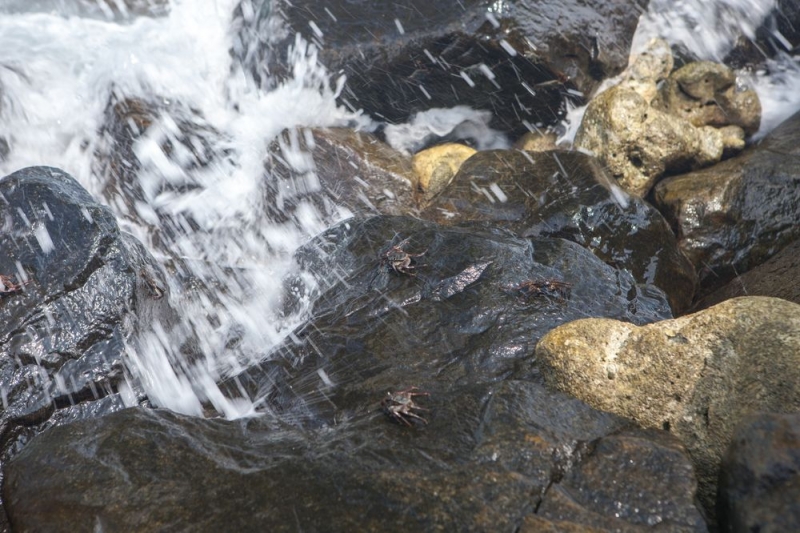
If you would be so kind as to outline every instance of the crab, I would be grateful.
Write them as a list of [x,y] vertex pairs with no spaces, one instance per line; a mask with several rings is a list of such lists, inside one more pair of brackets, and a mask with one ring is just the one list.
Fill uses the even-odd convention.
[[402,248],[409,243],[410,238],[408,238],[395,245],[394,245],[381,255],[381,262],[389,267],[390,270],[398,274],[404,274],[412,276],[416,276],[415,269],[416,258],[423,256],[427,250],[417,254],[410,254]]
[[555,296],[562,300],[566,300],[569,296],[572,285],[566,282],[550,279],[542,280],[530,280],[524,281],[516,285],[507,285],[502,287],[503,290],[510,293],[515,293],[521,298],[525,299],[537,296]]
[[2,288],[0,288],[0,295],[4,295],[16,293],[22,291],[22,286],[28,282],[16,283],[12,282],[10,276],[0,275],[0,285],[2,285]]
[[412,426],[413,420],[418,420],[427,425],[427,420],[416,412],[428,410],[421,407],[415,403],[414,396],[429,396],[430,394],[426,392],[418,392],[418,387],[411,387],[408,389],[397,392],[387,392],[386,396],[381,403],[381,407],[388,416],[394,420],[407,426]]

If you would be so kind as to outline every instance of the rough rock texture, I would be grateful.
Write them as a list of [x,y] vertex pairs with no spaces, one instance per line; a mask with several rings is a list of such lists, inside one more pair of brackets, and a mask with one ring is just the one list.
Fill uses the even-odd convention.
[[421,151],[414,155],[412,163],[416,177],[415,195],[419,204],[426,204],[449,184],[458,171],[464,161],[476,153],[475,149],[465,145],[453,143],[447,143]]
[[[568,0],[556,3],[543,0],[515,0],[498,4],[483,0],[380,2],[329,0],[257,1],[243,0],[240,10],[253,15],[243,18],[239,45],[234,47],[234,55],[263,81],[282,77],[286,71],[286,50],[296,31],[322,46],[318,58],[333,73],[344,73],[348,79],[342,98],[349,106],[391,123],[404,122],[417,111],[460,104],[491,111],[497,115],[493,126],[504,131],[526,132],[523,122],[553,124],[562,115],[568,87],[589,94],[600,79],[615,75],[626,66],[628,50],[641,10],[646,8],[647,1],[609,2],[598,0]],[[270,17],[277,14],[280,24]]]
[[628,67],[620,75],[620,81],[619,85],[634,90],[651,105],[658,95],[658,84],[667,78],[673,69],[674,63],[672,51],[668,42],[662,39],[652,39],[641,52],[632,59]]
[[524,153],[516,150],[479,152],[464,163],[454,181],[421,215],[444,224],[483,221],[506,227],[522,236],[567,238],[585,246],[606,262],[618,268],[628,269],[639,282],[654,284],[666,292],[674,311],[678,313],[689,308],[697,281],[691,265],[679,250],[673,232],[656,210],[639,198],[631,198],[614,184],[596,159],[578,152],[557,151],[537,153]]
[[[642,324],[671,316],[664,294],[652,285],[637,285],[628,273],[611,268],[582,247],[562,239],[523,239],[496,228],[448,228],[407,217],[374,217],[366,220],[350,219],[321,234],[298,252],[298,280],[287,280],[286,307],[291,312],[309,298],[314,300],[309,322],[300,327],[261,364],[247,370],[227,383],[228,394],[236,398],[243,394],[290,419],[309,424],[331,424],[353,417],[373,395],[413,385],[435,392],[460,384],[502,380],[510,376],[529,377],[537,375],[536,361],[531,357],[537,339],[557,325],[587,315],[615,317]],[[395,271],[387,259],[404,253],[425,255],[408,257],[410,270]],[[317,293],[304,294],[302,280],[310,276],[318,281]],[[567,286],[527,285],[550,281]]]
[[303,202],[311,202],[322,212],[331,216],[342,207],[357,215],[384,214],[394,215],[407,214],[412,211],[412,185],[415,179],[410,158],[394,150],[371,134],[342,128],[313,129],[284,131],[271,146],[266,165],[268,175],[265,196],[270,220],[283,220],[292,215],[297,206]]
[[800,531],[800,414],[784,414],[765,413],[747,417],[737,429],[722,464],[718,505],[722,532],[741,533],[760,531]]
[[698,471],[701,497],[708,510],[713,509],[720,460],[731,441],[735,425],[754,411],[797,412],[800,408],[800,305],[773,298],[747,297],[727,301],[699,313],[640,327],[608,319],[579,320],[555,329],[542,338],[535,350],[546,384],[585,401],[594,407],[631,418],[645,427],[667,429],[683,440]]
[[654,191],[654,202],[677,231],[680,246],[695,266],[703,286],[712,289],[764,262],[800,236],[800,113],[790,118],[760,142],[739,156],[707,169],[667,179],[657,185]]
[[658,101],[654,105],[670,114],[685,119],[695,126],[711,126],[715,127],[736,126],[743,130],[747,136],[751,136],[759,130],[761,114],[760,100],[753,89],[737,87],[736,74],[728,66],[708,61],[700,61],[687,64],[670,74],[661,87]]
[[725,300],[741,296],[768,296],[780,298],[800,304],[800,239],[788,245],[779,253],[766,262],[741,275],[736,277],[727,284],[696,303],[693,307],[696,310],[704,309]]
[[666,173],[706,166],[719,161],[726,147],[725,143],[730,137],[711,127],[696,127],[684,120],[654,108],[636,91],[623,85],[611,88],[593,99],[587,108],[575,140],[576,146],[591,151],[606,164],[610,173],[626,191],[633,195],[641,197],[645,196],[660,177]]
[[18,283],[25,281],[22,290],[0,294],[0,384],[4,399],[0,423],[0,444],[4,455],[12,448],[26,441],[39,425],[101,414],[123,406],[117,394],[125,382],[122,359],[125,344],[132,341],[140,324],[168,318],[164,306],[167,289],[158,266],[136,240],[120,231],[110,210],[97,204],[73,178],[58,169],[32,166],[0,179],[0,211],[4,224],[0,237],[0,272]]
[[514,148],[520,150],[537,152],[555,150],[559,148],[556,143],[558,136],[553,132],[546,132],[540,131],[538,132],[529,132],[524,135],[514,143]]
[[163,531],[167,530],[218,531],[434,531],[439,530],[512,531],[546,505],[548,521],[559,515],[558,505],[580,510],[575,527],[593,518],[610,528],[602,531],[644,531],[654,524],[675,532],[707,531],[693,500],[696,482],[681,445],[671,436],[627,428],[630,422],[590,409],[584,404],[530,382],[515,381],[494,385],[456,387],[424,398],[429,424],[411,427],[393,423],[377,409],[380,394],[365,403],[358,417],[321,430],[307,431],[268,423],[267,418],[233,421],[193,419],[166,412],[132,408],[95,421],[84,421],[51,430],[33,441],[5,469],[4,493],[14,531]]

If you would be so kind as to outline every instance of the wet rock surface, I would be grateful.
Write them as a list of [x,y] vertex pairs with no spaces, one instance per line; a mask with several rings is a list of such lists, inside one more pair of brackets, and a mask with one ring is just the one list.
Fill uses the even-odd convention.
[[757,411],[800,412],[800,306],[777,298],[748,297],[729,300],[699,313],[640,327],[607,319],[588,319],[573,322],[550,331],[537,345],[536,352],[546,384],[585,401],[596,408],[631,418],[645,427],[667,429],[680,438],[687,447],[698,473],[701,500],[709,511],[713,512],[720,461],[731,440],[735,426],[746,416]]
[[[680,445],[668,435],[632,429],[627,421],[592,410],[577,400],[548,392],[535,383],[511,381],[500,384],[457,387],[427,397],[429,425],[409,427],[393,423],[374,408],[353,419],[323,430],[307,431],[271,424],[265,418],[235,421],[193,419],[166,412],[132,408],[100,419],[54,428],[33,441],[6,468],[4,494],[14,530],[79,531],[99,526],[109,530],[161,531],[169,529],[260,531],[343,531],[347,530],[428,531],[449,528],[472,531],[511,530],[537,517],[537,509],[548,508],[545,521],[557,520],[560,503],[607,524],[633,531],[658,523],[672,531],[706,531],[699,512],[693,505],[694,475]],[[613,502],[630,497],[637,504],[620,512]],[[586,490],[599,493],[597,498],[588,498]],[[627,489],[638,487],[635,497]]]
[[729,138],[717,129],[709,126],[695,127],[690,122],[652,107],[637,91],[623,85],[611,88],[593,99],[587,108],[575,140],[576,146],[593,152],[607,165],[609,172],[628,193],[643,198],[658,180],[668,172],[675,173],[685,169],[698,168],[718,162],[722,156]]
[[275,22],[268,17],[277,13],[285,40],[264,38],[259,52],[239,55],[244,64],[264,81],[286,72],[286,49],[296,31],[321,46],[319,59],[331,72],[344,74],[348,80],[341,100],[355,109],[363,109],[374,118],[391,123],[404,122],[414,113],[432,108],[452,107],[454,103],[495,112],[494,128],[521,134],[527,131],[522,122],[552,124],[563,114],[567,88],[589,93],[599,81],[622,70],[627,62],[627,52],[639,15],[648,2],[569,1],[557,3],[533,0],[518,0],[497,5],[483,0],[428,2],[417,0],[401,3],[345,2],[335,1],[245,2],[253,20],[243,25],[243,32],[267,35]]
[[386,214],[391,215],[409,214],[413,209],[412,183],[416,181],[410,158],[394,150],[370,133],[343,128],[309,129],[286,131],[271,145],[266,165],[267,173],[265,195],[270,220],[281,220],[292,215],[300,204],[310,202],[322,213],[331,217],[343,208],[356,215]]
[[0,179],[0,194],[4,224],[0,237],[0,271],[20,286],[19,290],[5,290],[0,296],[0,379],[4,401],[0,436],[4,458],[44,426],[104,414],[123,407],[119,394],[121,388],[127,388],[129,398],[135,395],[126,381],[122,358],[125,344],[131,341],[141,325],[169,317],[161,306],[167,290],[159,268],[152,258],[134,238],[120,231],[111,212],[98,204],[72,177],[57,169],[46,167],[30,167]]
[[704,309],[721,302],[733,298],[743,296],[768,296],[780,298],[800,304],[800,240],[791,243],[769,260],[764,263],[741,275],[736,277],[727,284],[694,304],[693,309],[697,310]]
[[666,292],[675,313],[687,309],[693,298],[696,281],[691,265],[678,249],[674,234],[658,212],[640,198],[630,197],[616,186],[596,159],[578,152],[554,151],[538,153],[526,153],[510,150],[480,152],[466,161],[453,181],[420,216],[445,224],[481,221],[509,228],[520,236],[566,238],[586,247],[610,265],[629,270],[639,282],[654,284]]
[[465,145],[453,143],[446,143],[421,151],[414,155],[412,162],[416,178],[415,194],[419,205],[425,205],[449,185],[465,160],[476,153],[475,149]]
[[725,65],[708,61],[700,61],[687,64],[670,74],[661,87],[658,101],[654,105],[672,115],[683,118],[696,127],[707,126],[717,127],[734,126],[741,128],[748,137],[755,134],[760,127],[761,107],[757,94],[751,89],[737,87],[736,74]]
[[800,173],[798,173],[800,150],[797,140],[800,136],[800,115],[796,114],[781,125],[759,143],[739,156],[710,168],[666,179],[657,185],[653,194],[655,203],[677,231],[679,245],[697,269],[701,284],[707,290],[717,288],[734,277],[764,262],[800,236]]
[[800,529],[800,415],[764,413],[746,418],[735,432],[730,446],[723,460],[720,478],[719,509],[721,519],[721,531],[728,532],[773,531],[796,531]]
[[636,196],[645,197],[654,184],[664,176],[710,165],[741,151],[745,145],[745,137],[753,135],[760,127],[761,105],[756,92],[740,83],[733,71],[725,65],[708,61],[691,62],[672,72],[674,62],[669,44],[661,39],[652,39],[621,74],[617,85],[596,96],[588,105],[575,138],[575,145],[592,152],[608,166],[610,172],[625,190]]
[[375,217],[345,221],[314,239],[298,252],[300,267],[319,281],[318,296],[300,293],[303,283],[288,281],[287,310],[301,298],[317,298],[310,312],[311,319],[275,350],[268,361],[231,379],[227,388],[233,397],[245,392],[253,401],[265,403],[270,409],[300,423],[333,424],[363,412],[371,397],[414,385],[434,393],[458,385],[537,375],[536,362],[531,357],[537,339],[556,325],[588,315],[614,317],[642,324],[671,316],[664,294],[653,285],[637,285],[629,274],[606,265],[582,247],[562,239],[522,239],[502,230],[490,228],[448,228],[406,217]]

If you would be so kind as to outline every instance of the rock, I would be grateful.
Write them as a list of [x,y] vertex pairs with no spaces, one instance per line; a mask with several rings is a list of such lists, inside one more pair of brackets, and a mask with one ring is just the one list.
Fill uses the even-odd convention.
[[[276,2],[242,0],[241,7],[253,16],[244,20],[234,55],[263,82],[279,79],[288,73],[285,51],[297,31],[319,46],[319,59],[334,75],[344,74],[348,80],[341,97],[345,104],[391,123],[403,123],[416,112],[458,104],[495,112],[494,128],[521,136],[527,129],[524,124],[554,124],[563,116],[566,97],[580,102],[579,93],[569,94],[568,90],[590,93],[598,82],[621,71],[627,63],[627,53],[639,16],[648,2],[611,3],[599,0],[570,0],[556,4],[542,0],[515,0],[495,9],[478,0],[451,0],[434,3],[418,0],[401,3],[346,2],[341,0]],[[282,34],[280,38],[268,38],[273,28]],[[275,24],[274,15],[280,16],[281,24]]]
[[800,531],[800,415],[765,413],[747,417],[737,429],[722,464],[718,505],[722,532],[778,531]]
[[728,66],[708,61],[700,61],[690,63],[674,71],[661,86],[659,99],[655,102],[655,106],[675,116],[685,119],[696,127],[711,126],[718,128],[726,126],[736,126],[742,129],[747,136],[755,134],[760,127],[761,109],[760,101],[754,89],[738,87],[735,73]]
[[555,132],[545,132],[539,131],[537,132],[528,132],[515,142],[514,148],[518,150],[526,151],[541,152],[559,149],[556,143],[558,137]]
[[[695,491],[694,473],[690,464],[680,461],[686,452],[676,438],[671,439],[663,432],[633,432],[625,430],[612,436],[608,436],[594,443],[587,457],[567,472],[559,482],[551,485],[534,515],[528,515],[520,531],[530,532],[547,531],[579,531],[583,532],[650,531],[656,526],[671,531],[702,531],[707,528],[699,514],[686,514],[688,499],[674,499],[680,485],[687,496]],[[660,481],[647,480],[641,473],[643,463],[659,475]]]
[[790,118],[760,142],[739,156],[710,168],[666,179],[655,187],[653,196],[657,206],[677,231],[679,245],[697,269],[702,287],[709,291],[764,262],[800,236],[800,146],[797,141],[800,136],[800,113]]
[[271,220],[285,220],[293,214],[297,206],[304,202],[311,202],[331,221],[342,217],[338,212],[342,207],[356,215],[388,214],[393,216],[413,212],[412,185],[415,179],[410,158],[392,149],[372,134],[344,128],[314,128],[310,129],[284,131],[270,147],[266,165],[268,177],[265,198]]
[[91,416],[123,407],[118,391],[132,389],[126,378],[122,360],[126,344],[134,344],[140,325],[169,320],[166,304],[167,287],[158,265],[134,238],[121,232],[109,209],[100,205],[71,177],[57,168],[31,167],[16,172],[0,180],[0,195],[4,200],[4,227],[0,235],[0,272],[21,285],[21,290],[0,294],[0,384],[4,399],[0,423],[0,444],[4,454],[20,440],[24,442],[42,425],[60,417],[65,420]]
[[448,143],[424,150],[414,155],[412,163],[416,178],[415,193],[418,199],[418,203],[426,204],[450,183],[464,161],[477,152],[475,149],[461,144]]
[[[570,494],[599,520],[626,529],[660,521],[672,531],[706,531],[692,498],[696,487],[689,462],[673,438],[630,428],[628,421],[592,410],[579,401],[548,392],[534,382],[512,381],[500,384],[462,387],[439,391],[426,398],[429,424],[412,428],[393,423],[377,409],[380,392],[364,404],[358,417],[321,430],[300,430],[263,417],[236,421],[193,419],[165,411],[130,409],[100,419],[56,427],[33,440],[5,469],[3,492],[13,528],[20,531],[83,531],[98,528],[117,531],[161,531],[174,528],[198,531],[432,531],[446,529],[477,531],[512,531],[559,491]],[[594,492],[600,495],[596,503],[589,500]],[[636,495],[625,489],[637,486]]]
[[635,196],[644,197],[659,178],[666,173],[705,166],[718,162],[727,147],[725,143],[731,136],[711,127],[694,127],[689,122],[654,108],[635,90],[622,85],[607,90],[592,100],[587,108],[575,139],[576,146],[592,152],[607,166],[610,173],[626,191]]
[[696,282],[691,265],[679,250],[672,230],[656,210],[639,198],[631,198],[617,187],[594,158],[578,152],[559,151],[532,153],[509,150],[480,152],[465,162],[453,182],[420,216],[445,224],[456,224],[468,221],[483,221],[506,227],[521,236],[566,238],[586,247],[603,260],[615,267],[629,270],[640,283],[654,283],[667,294],[674,312],[679,313],[691,304]]
[[667,78],[673,69],[674,63],[670,46],[668,42],[662,39],[652,39],[641,52],[632,59],[628,67],[620,76],[620,85],[633,90],[643,97],[648,104],[652,104],[658,95],[657,85]]
[[548,386],[579,398],[596,408],[633,419],[643,427],[667,429],[683,440],[698,471],[701,498],[708,511],[713,511],[720,460],[731,441],[734,428],[743,418],[755,411],[800,412],[800,305],[773,298],[747,297],[729,300],[699,313],[640,327],[626,323],[602,318],[579,320],[554,329],[540,340],[535,353]]
[[726,300],[741,296],[769,296],[779,298],[800,304],[800,239],[793,242],[769,260],[746,273],[736,277],[727,284],[701,300],[694,305],[694,310],[701,310]]
[[[291,314],[311,299],[310,319],[269,354],[263,354],[264,362],[229,380],[224,389],[235,399],[245,393],[256,403],[262,402],[271,410],[306,426],[329,425],[354,417],[369,397],[412,384],[435,393],[458,384],[490,382],[512,376],[536,376],[536,361],[530,358],[537,339],[556,325],[587,315],[614,317],[643,324],[671,316],[664,294],[652,285],[636,285],[629,273],[611,268],[579,245],[560,239],[522,239],[498,228],[442,227],[409,217],[375,217],[345,221],[312,240],[298,252],[297,280],[287,279],[286,304]],[[408,257],[412,270],[394,272],[386,259],[394,246],[417,257]],[[315,293],[302,293],[302,279],[314,278],[319,286]],[[538,290],[526,282],[541,283]]]

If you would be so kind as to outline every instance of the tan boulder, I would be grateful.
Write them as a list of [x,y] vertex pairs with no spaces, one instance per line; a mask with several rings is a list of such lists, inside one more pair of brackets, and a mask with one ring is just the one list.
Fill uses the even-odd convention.
[[454,143],[447,143],[423,150],[414,155],[412,162],[415,178],[414,189],[417,200],[420,205],[425,205],[444,189],[453,179],[464,161],[476,153],[475,149],[465,145]]
[[606,164],[609,171],[626,191],[636,196],[643,197],[664,173],[673,169],[702,167],[720,160],[726,147],[725,143],[729,136],[714,128],[706,127],[697,128],[686,121],[651,107],[639,93],[624,84],[605,91],[589,104],[576,137],[576,146],[592,152]]
[[547,385],[577,397],[593,407],[633,419],[643,427],[664,429],[673,432],[684,442],[698,471],[701,497],[708,509],[713,502],[721,457],[730,442],[734,427],[746,416],[756,411],[800,412],[800,305],[775,298],[761,297],[745,297],[729,300],[698,313],[639,327],[611,319],[587,319],[571,322],[554,329],[542,338],[535,349]]

